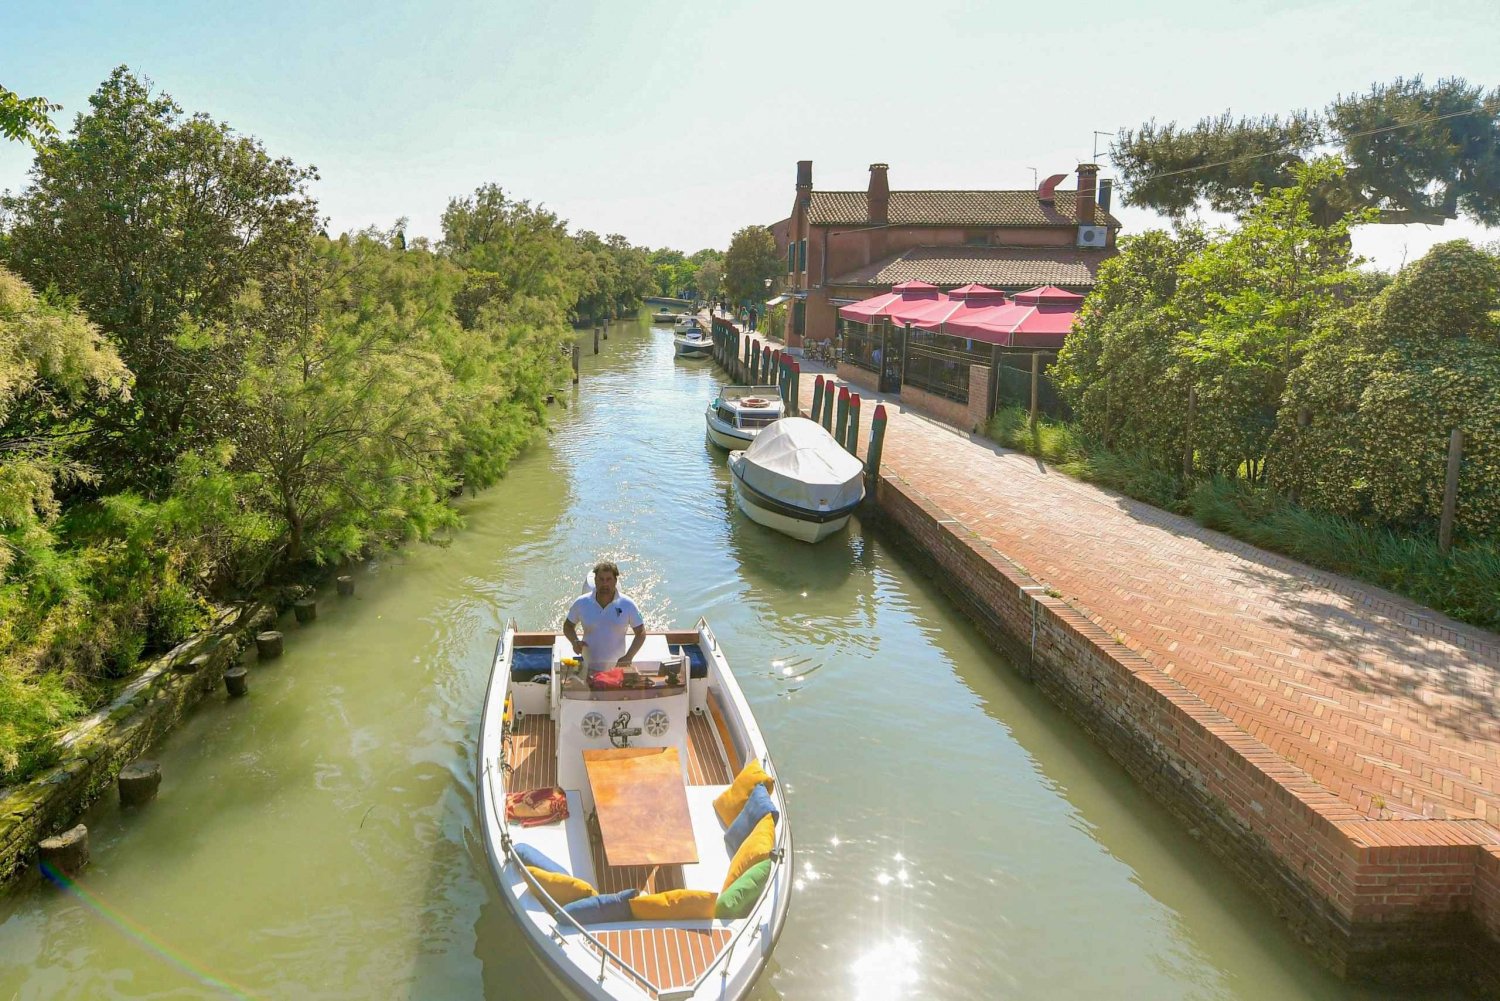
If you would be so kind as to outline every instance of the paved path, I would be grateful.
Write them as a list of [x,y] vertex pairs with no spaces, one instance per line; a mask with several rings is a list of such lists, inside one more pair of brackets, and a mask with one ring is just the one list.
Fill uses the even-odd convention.
[[[1500,636],[1453,621],[1398,596],[1261,550],[1156,508],[1067,477],[1036,459],[970,436],[888,400],[889,426],[883,469],[910,484],[1032,576],[1054,588],[1095,622],[1369,819],[1477,819],[1500,824]],[[804,408],[809,404],[817,366],[803,367]],[[864,394],[862,451],[875,394]]]

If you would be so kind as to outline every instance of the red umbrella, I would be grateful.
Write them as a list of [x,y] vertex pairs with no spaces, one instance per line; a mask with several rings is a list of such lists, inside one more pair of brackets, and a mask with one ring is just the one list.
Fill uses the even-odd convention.
[[869,324],[882,317],[890,315],[891,308],[898,308],[911,303],[922,303],[945,299],[934,285],[914,281],[899,284],[893,287],[892,291],[840,308],[839,316],[847,320]]

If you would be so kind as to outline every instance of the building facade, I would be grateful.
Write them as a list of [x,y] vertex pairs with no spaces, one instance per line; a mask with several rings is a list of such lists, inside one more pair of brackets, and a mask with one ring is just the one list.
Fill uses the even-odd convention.
[[1093,287],[1099,264],[1114,254],[1119,223],[1109,212],[1112,182],[1098,183],[1098,165],[1078,164],[1076,189],[1057,188],[1069,175],[1052,175],[1035,190],[962,190],[890,191],[887,164],[872,164],[866,191],[818,191],[813,186],[811,161],[798,161],[794,204],[789,218],[771,227],[787,266],[784,288],[790,302],[783,337],[789,347],[798,348],[807,340],[826,340],[837,335],[837,307],[886,291],[904,281],[924,281],[946,290],[973,283],[1013,292],[1046,284],[1085,294]]

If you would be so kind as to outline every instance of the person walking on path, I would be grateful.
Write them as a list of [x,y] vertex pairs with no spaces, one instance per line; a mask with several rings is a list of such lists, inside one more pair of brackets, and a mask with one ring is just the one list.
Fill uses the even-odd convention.
[[576,654],[582,658],[589,674],[616,668],[629,668],[644,642],[645,634],[643,619],[636,604],[617,589],[619,570],[614,562],[601,561],[594,568],[594,589],[573,601],[561,630]]
[[757,327],[757,322],[758,316],[756,308],[752,306],[749,311],[748,316],[749,331],[756,331]]

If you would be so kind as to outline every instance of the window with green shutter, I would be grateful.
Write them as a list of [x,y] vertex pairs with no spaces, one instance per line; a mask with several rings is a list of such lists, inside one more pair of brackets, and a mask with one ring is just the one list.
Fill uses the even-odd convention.
[[795,264],[797,249],[797,241],[789,241],[787,252],[787,271],[789,274],[795,272]]
[[805,272],[807,265],[807,240],[804,238],[798,242],[798,265],[796,269],[799,272]]

